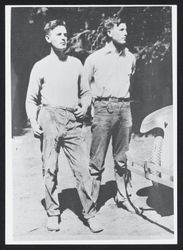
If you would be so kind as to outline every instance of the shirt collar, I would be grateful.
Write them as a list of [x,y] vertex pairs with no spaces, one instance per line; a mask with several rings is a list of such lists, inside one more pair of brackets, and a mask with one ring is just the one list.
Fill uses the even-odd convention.
[[107,54],[111,54],[109,53],[114,54],[124,55],[125,55],[126,57],[126,53],[129,51],[127,47],[125,48],[124,53],[124,54],[123,53],[123,52],[122,50],[119,54],[117,51],[113,43],[114,42],[110,42],[106,44],[105,47],[105,53]]
[[56,59],[58,60],[58,56],[57,56],[52,48],[51,47],[50,56],[51,58]]
[[[58,62],[63,61],[59,59],[59,58],[52,48],[51,47],[50,56],[53,60],[60,61]],[[67,57],[68,57],[68,56],[67,55]],[[67,58],[66,57],[66,59],[67,59]]]

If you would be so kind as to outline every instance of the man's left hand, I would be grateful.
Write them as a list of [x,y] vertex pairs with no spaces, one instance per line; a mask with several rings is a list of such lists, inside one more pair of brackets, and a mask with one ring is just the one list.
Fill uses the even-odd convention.
[[77,106],[76,107],[74,113],[76,117],[77,118],[81,118],[79,119],[84,118],[86,112],[85,111],[83,107],[80,107],[79,105]]

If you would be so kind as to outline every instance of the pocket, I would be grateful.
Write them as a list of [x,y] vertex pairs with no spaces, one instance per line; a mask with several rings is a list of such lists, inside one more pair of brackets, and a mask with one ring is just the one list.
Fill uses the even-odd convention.
[[45,107],[41,107],[39,111],[38,117],[37,120],[38,123],[42,128],[46,126],[44,125],[47,125],[54,121],[55,120],[51,118],[49,110],[48,111]]
[[106,111],[107,109],[107,103],[103,101],[98,102],[98,101],[94,103],[94,116],[101,113]]

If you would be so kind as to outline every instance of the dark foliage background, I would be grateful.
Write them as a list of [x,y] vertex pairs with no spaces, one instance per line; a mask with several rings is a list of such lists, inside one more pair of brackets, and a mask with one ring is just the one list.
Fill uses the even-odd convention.
[[133,131],[138,134],[140,124],[142,120],[146,115],[159,108],[172,104],[172,50],[171,7],[166,6],[162,7],[62,7],[12,8],[11,29],[11,49],[12,91],[12,121],[13,135],[20,134],[23,127],[27,126],[27,119],[25,109],[25,101],[30,72],[34,63],[44,57],[49,53],[49,47],[44,38],[43,28],[45,23],[50,20],[58,18],[66,20],[69,33],[69,44],[67,52],[79,58],[83,63],[88,55],[98,49],[105,45],[106,38],[103,33],[103,21],[105,17],[117,15],[123,17],[127,23],[128,29],[128,48],[137,56],[137,66],[136,73],[132,80],[131,92],[134,100],[132,104],[133,126]]

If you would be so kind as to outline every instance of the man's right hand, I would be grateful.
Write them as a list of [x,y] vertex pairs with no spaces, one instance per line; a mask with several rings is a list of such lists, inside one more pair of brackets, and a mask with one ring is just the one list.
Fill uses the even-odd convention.
[[38,121],[32,121],[31,124],[33,131],[34,135],[36,138],[40,138],[42,136],[43,132],[42,128],[41,127],[37,122]]

